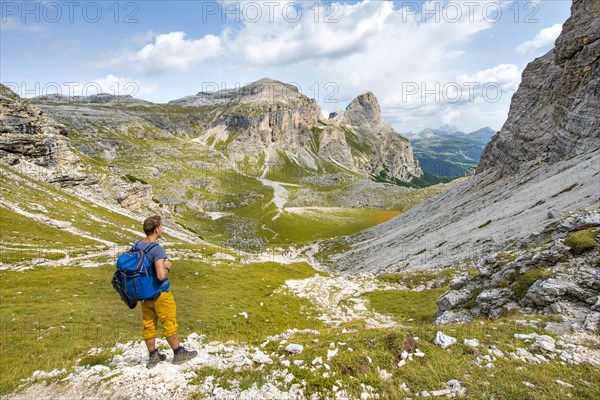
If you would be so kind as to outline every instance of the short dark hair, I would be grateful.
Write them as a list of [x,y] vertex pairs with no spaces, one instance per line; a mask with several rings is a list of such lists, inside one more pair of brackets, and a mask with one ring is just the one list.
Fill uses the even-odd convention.
[[146,219],[143,224],[143,229],[146,235],[150,235],[154,233],[156,229],[160,227],[162,223],[162,221],[161,216],[157,215],[155,215]]

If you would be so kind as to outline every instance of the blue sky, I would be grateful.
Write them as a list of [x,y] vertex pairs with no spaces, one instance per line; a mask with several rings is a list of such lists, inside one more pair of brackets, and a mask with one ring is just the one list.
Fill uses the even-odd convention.
[[130,94],[153,102],[164,102],[199,92],[238,86],[266,77],[295,83],[305,95],[316,98],[326,113],[346,106],[354,97],[368,89],[379,99],[385,119],[401,133],[449,124],[468,132],[484,126],[500,129],[507,115],[511,96],[527,63],[549,51],[570,13],[570,0],[512,1],[508,0],[384,1],[134,1],[0,1],[0,80],[23,97],[59,92],[63,94],[95,94],[98,90],[118,94]]

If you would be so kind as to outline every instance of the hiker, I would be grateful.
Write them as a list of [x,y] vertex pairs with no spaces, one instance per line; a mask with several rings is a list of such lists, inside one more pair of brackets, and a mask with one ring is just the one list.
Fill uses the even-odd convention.
[[[148,368],[153,367],[161,361],[166,360],[166,354],[158,351],[155,346],[155,341],[157,333],[157,323],[160,319],[166,339],[174,353],[173,364],[180,364],[197,356],[197,352],[188,350],[181,346],[177,336],[176,305],[170,289],[168,274],[172,265],[171,261],[167,259],[166,250],[156,243],[147,254],[148,259],[154,266],[155,277],[161,282],[161,294],[154,299],[141,302],[143,321],[143,337],[149,352]],[[135,244],[138,249],[144,251],[162,237],[163,227],[160,215],[156,215],[146,219],[143,224],[143,229],[147,237]]]

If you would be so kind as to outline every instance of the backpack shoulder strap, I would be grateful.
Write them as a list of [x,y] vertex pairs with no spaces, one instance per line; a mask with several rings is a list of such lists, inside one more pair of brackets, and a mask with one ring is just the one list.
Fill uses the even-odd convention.
[[157,247],[158,245],[157,243],[153,243],[149,245],[144,251],[146,253],[150,252],[153,248]]

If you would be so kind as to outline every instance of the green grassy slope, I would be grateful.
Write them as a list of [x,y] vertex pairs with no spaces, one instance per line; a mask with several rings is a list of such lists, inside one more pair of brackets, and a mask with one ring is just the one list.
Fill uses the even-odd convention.
[[[141,333],[141,312],[139,306],[131,311],[123,304],[109,283],[115,266],[108,265],[96,268],[67,267],[55,268],[37,268],[26,272],[0,271],[0,326],[2,338],[0,349],[0,395],[14,390],[20,379],[28,377],[36,370],[68,369],[91,347],[111,347],[117,341],[139,340]],[[177,302],[181,337],[193,332],[207,334],[211,340],[255,341],[272,334],[294,327],[319,328],[320,322],[310,317],[315,315],[312,306],[305,300],[279,293],[272,293],[287,279],[299,279],[311,276],[316,272],[305,264],[280,265],[276,264],[251,264],[221,263],[217,269],[203,262],[174,261],[171,277],[173,292]],[[239,316],[239,312],[247,312],[249,316],[246,320]]]

